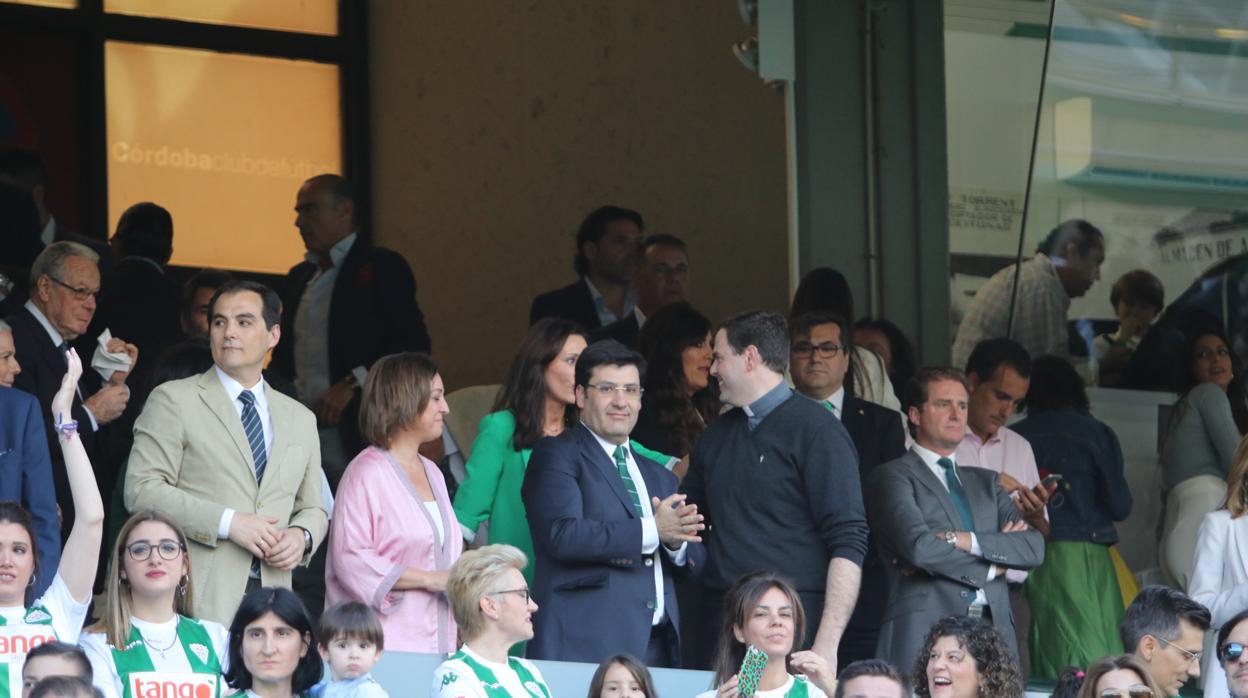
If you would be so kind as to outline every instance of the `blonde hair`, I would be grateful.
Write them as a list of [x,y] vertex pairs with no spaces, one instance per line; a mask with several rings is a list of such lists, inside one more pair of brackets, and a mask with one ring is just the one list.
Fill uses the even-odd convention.
[[486,595],[500,591],[496,587],[502,575],[512,568],[522,572],[527,564],[527,556],[517,548],[503,544],[491,544],[477,549],[464,552],[451,568],[447,584],[447,593],[451,603],[452,611],[463,641],[468,642],[479,636],[484,631],[484,621],[480,609],[480,599]]
[[437,373],[437,367],[426,354],[407,352],[382,357],[375,362],[368,373],[363,386],[359,415],[360,434],[373,446],[385,448],[402,428],[409,425],[428,407],[431,397],[433,380]]
[[1240,441],[1234,453],[1227,479],[1227,497],[1225,506],[1233,519],[1241,516],[1248,512],[1248,435]]
[[[116,648],[124,647],[128,643],[131,630],[132,600],[129,583],[121,578],[128,537],[138,525],[147,522],[163,523],[172,529],[182,549],[185,573],[173,598],[173,610],[178,614],[193,618],[193,598],[191,576],[191,565],[184,532],[178,524],[165,513],[154,510],[135,512],[122,527],[113,546],[112,556],[109,562],[105,591],[105,609],[98,621],[86,629],[87,632],[105,632],[107,643]],[[153,549],[150,553],[154,555],[158,552]]]

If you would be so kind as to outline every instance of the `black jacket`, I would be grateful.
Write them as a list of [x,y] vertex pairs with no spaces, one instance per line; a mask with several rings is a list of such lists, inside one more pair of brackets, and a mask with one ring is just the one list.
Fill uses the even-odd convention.
[[[329,377],[331,385],[344,378],[357,366],[368,368],[378,359],[389,354],[407,351],[431,352],[431,341],[416,297],[417,285],[407,261],[397,252],[371,245],[358,238],[344,258],[336,278],[331,297],[328,322]],[[313,263],[304,261],[290,270],[283,293],[282,336],[273,354],[270,371],[291,381],[297,379],[294,359],[295,319],[302,296],[317,267]],[[339,426],[348,454],[352,455],[364,447],[358,428],[359,390],[342,415]]]
[[585,278],[581,279],[565,287],[544,293],[534,298],[530,312],[530,325],[545,317],[560,317],[576,321],[584,330],[594,330],[600,328],[601,324],[593,298]]

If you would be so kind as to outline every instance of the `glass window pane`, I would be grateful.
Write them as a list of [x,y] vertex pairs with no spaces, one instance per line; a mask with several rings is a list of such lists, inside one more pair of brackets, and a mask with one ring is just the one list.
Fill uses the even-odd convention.
[[103,9],[107,12],[236,26],[333,35],[338,33],[338,4],[336,0],[183,0],[175,3],[168,0],[105,0]]
[[173,264],[220,267],[282,274],[303,257],[303,246],[293,224],[294,196],[302,180],[322,172],[341,172],[341,128],[338,67],[316,63],[115,42],[108,42],[105,51],[110,231],[125,208],[139,201],[153,201],[169,209],[175,221]]
[[59,8],[76,8],[78,3],[77,0],[0,0],[0,3],[4,3],[30,5]]

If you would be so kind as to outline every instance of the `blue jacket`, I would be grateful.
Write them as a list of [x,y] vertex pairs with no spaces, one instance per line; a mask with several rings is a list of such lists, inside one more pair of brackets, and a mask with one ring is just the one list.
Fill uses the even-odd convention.
[[[654,563],[663,564],[664,608],[675,629],[680,625],[673,576],[678,571],[661,545],[652,555],[642,555],[642,524],[615,465],[587,427],[579,424],[556,437],[540,439],[532,454],[521,490],[537,558],[532,592],[539,609],[534,615],[535,638],[528,645],[527,658],[593,662],[619,652],[644,657],[651,633],[655,599]],[[634,456],[649,495],[663,500],[677,491],[677,478],[661,465],[634,452]],[[701,568],[706,556],[702,545],[689,543],[683,573]],[[679,646],[669,648],[671,657],[680,657]]]
[[34,396],[17,389],[0,387],[0,501],[17,501],[32,515],[38,556],[38,570],[32,599],[38,598],[49,585],[56,573],[60,557],[60,529],[48,442],[38,400]]
[[1125,520],[1131,512],[1133,500],[1125,478],[1122,452],[1117,438],[1110,428],[1088,414],[1067,408],[1046,411],[1029,416],[1012,427],[1030,442],[1041,474],[1061,473],[1063,478],[1048,504],[1052,541],[1087,542],[1109,545],[1119,541],[1114,522]]

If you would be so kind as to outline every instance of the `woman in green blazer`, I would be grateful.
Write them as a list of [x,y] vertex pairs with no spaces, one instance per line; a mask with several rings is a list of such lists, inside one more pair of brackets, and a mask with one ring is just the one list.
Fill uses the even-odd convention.
[[[523,341],[510,369],[508,380],[495,403],[493,412],[482,419],[466,468],[466,475],[454,497],[454,509],[466,540],[471,543],[480,524],[489,520],[489,542],[508,544],[519,548],[529,559],[523,575],[531,584],[534,564],[534,551],[520,491],[533,446],[541,437],[557,435],[577,422],[574,388],[574,371],[577,358],[587,344],[583,331],[573,322],[559,318],[546,318],[534,324]],[[649,450],[633,441],[632,447],[641,455],[671,467],[672,458]]]

